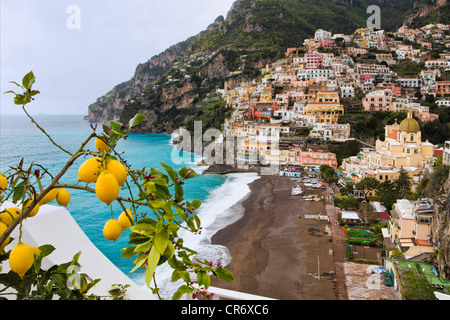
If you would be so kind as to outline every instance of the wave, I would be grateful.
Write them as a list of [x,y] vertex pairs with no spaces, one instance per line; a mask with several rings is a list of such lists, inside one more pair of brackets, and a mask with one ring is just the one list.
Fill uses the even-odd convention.
[[[224,246],[211,244],[211,239],[214,234],[239,220],[243,216],[244,210],[242,206],[235,206],[241,201],[245,199],[250,192],[249,184],[259,178],[256,173],[237,173],[233,174],[228,174],[226,182],[212,192],[199,209],[198,216],[200,218],[203,228],[201,234],[193,234],[184,230],[179,232],[179,236],[183,239],[185,246],[198,252],[197,258],[202,261],[206,259],[213,262],[214,265],[220,264],[226,267],[231,261],[231,257],[228,249]],[[182,280],[175,282],[171,282],[171,276],[173,271],[167,264],[157,267],[156,273],[158,286],[160,287],[160,295],[165,299],[171,299],[178,287],[183,284]],[[145,287],[144,275],[140,275],[135,281]]]

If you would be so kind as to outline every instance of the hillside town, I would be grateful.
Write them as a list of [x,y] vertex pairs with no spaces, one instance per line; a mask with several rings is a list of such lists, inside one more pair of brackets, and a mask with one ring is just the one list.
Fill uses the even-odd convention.
[[[401,177],[407,177],[410,195],[416,193],[426,175],[432,173],[436,165],[450,165],[450,141],[431,142],[423,138],[421,124],[439,120],[439,115],[430,111],[429,100],[439,106],[450,106],[450,40],[449,25],[431,24],[416,30],[404,26],[393,33],[387,33],[383,30],[359,29],[350,35],[334,34],[325,30],[317,30],[313,38],[305,40],[302,47],[287,49],[283,58],[262,68],[260,77],[231,89],[218,90],[233,113],[231,118],[226,120],[222,135],[237,138],[235,157],[238,168],[249,169],[255,166],[275,165],[280,169],[276,174],[300,177],[306,173],[323,173],[323,168],[332,167],[333,177],[334,204],[340,207],[342,226],[360,225],[365,219],[359,207],[339,206],[335,198],[343,196],[370,203],[372,212],[382,223],[382,234],[385,257],[402,257],[394,268],[392,259],[385,263],[384,283],[398,287],[398,266],[406,261],[413,263],[429,262],[435,252],[432,239],[434,210],[433,200],[429,198],[399,197],[383,202],[374,187],[361,190],[362,185],[368,185],[367,181],[374,181],[379,185],[392,183]],[[371,112],[382,111],[404,113],[405,118],[386,125],[384,137],[376,137],[371,141],[361,141],[353,137],[351,124],[342,121],[345,114],[356,110]],[[323,142],[343,143],[356,140],[362,145],[358,153],[340,160],[335,153],[325,150]],[[440,279],[439,286],[449,288],[450,282],[439,278],[435,269],[429,279]],[[419,66],[412,71],[404,69]],[[237,69],[231,76],[242,72]],[[240,56],[245,62],[246,56]]]

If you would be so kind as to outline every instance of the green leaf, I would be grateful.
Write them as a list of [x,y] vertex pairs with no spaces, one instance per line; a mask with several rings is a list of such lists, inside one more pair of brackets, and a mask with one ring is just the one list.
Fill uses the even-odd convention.
[[135,263],[135,267],[128,273],[131,273],[138,269],[139,268],[144,264],[147,259],[148,258],[144,255],[139,255],[133,262]]
[[193,200],[191,203],[194,208],[197,209],[201,206],[202,202],[199,200]]
[[118,134],[122,134],[123,132],[122,127],[122,123],[112,120],[110,122],[112,129],[118,133]]
[[26,99],[25,95],[21,94],[16,94],[15,98],[14,99],[14,103],[17,105],[25,105],[27,103],[27,99]]
[[9,81],[9,83],[15,84],[17,86],[21,88],[24,88],[16,82],[14,81]]
[[160,200],[149,200],[149,203],[153,208],[158,209],[164,207],[166,205],[166,201]]
[[207,289],[209,288],[211,281],[210,276],[204,271],[198,271],[197,274],[197,281],[199,286],[203,286],[202,285]]
[[175,170],[169,166],[163,163],[159,163],[168,174],[170,177],[172,181],[176,181],[176,179],[178,176]]
[[149,254],[147,259],[148,263],[147,269],[145,275],[145,281],[148,287],[150,287],[150,284],[157,266],[160,258],[160,254],[156,248],[157,247],[153,246]]
[[161,255],[164,254],[165,251],[169,242],[169,233],[164,229],[163,229],[155,235],[154,240],[155,246]]
[[183,200],[183,196],[184,192],[182,187],[179,183],[175,183],[174,189],[175,191],[175,199],[179,202],[181,202]]
[[155,225],[154,224],[144,223],[139,222],[130,228],[133,231],[143,230],[148,231],[153,231],[155,229]]
[[133,256],[136,255],[136,252],[134,252],[134,248],[136,247],[129,247],[121,249],[123,251],[121,255],[122,258],[128,258]]
[[109,136],[111,131],[109,127],[107,125],[103,124],[102,126],[105,133],[105,134]]
[[175,251],[175,249],[172,243],[169,241],[166,249],[164,253],[164,254],[168,256],[168,258],[170,258],[174,255]]
[[179,218],[180,218],[185,221],[186,221],[186,214],[183,210],[176,206],[174,206],[174,207]]
[[235,279],[232,273],[226,269],[224,268],[217,268],[215,271],[221,279],[225,280],[226,281],[234,281]]
[[146,118],[146,116],[142,114],[138,113],[131,119],[130,118],[129,124],[129,128],[135,127],[136,126],[143,122]]
[[192,293],[193,291],[194,290],[190,287],[186,285],[184,285],[179,288],[178,289],[174,294],[172,298],[174,300],[179,300],[186,294]]
[[201,223],[200,218],[196,215],[198,214],[194,214],[193,217],[195,222],[197,226],[197,230],[198,229],[201,227]]
[[18,186],[14,188],[13,199],[14,204],[16,202],[23,198],[23,197],[25,193],[25,187],[21,186]]
[[147,252],[151,247],[153,243],[151,240],[148,240],[147,242],[140,244],[135,247],[134,252],[138,253],[139,252]]
[[27,74],[26,74],[22,80],[22,84],[25,90],[27,90],[31,88],[34,83],[36,78],[35,77],[32,71],[31,71]]
[[178,173],[181,177],[185,178],[185,176],[188,171],[189,170],[185,167],[181,168],[178,172]]

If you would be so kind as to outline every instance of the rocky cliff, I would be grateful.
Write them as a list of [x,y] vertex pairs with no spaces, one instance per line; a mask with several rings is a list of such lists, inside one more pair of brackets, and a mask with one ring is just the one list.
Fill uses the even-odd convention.
[[435,215],[432,227],[433,232],[432,241],[437,252],[436,259],[436,263],[439,269],[441,276],[447,279],[450,279],[450,175],[446,182],[437,193],[441,196],[435,200]]
[[[147,115],[148,119],[140,129],[149,132],[169,132],[175,127],[201,114],[220,98],[215,95],[216,90],[227,86],[232,88],[240,81],[254,78],[257,74],[256,69],[279,58],[281,53],[288,47],[298,47],[304,39],[313,36],[316,29],[321,28],[337,33],[352,33],[356,28],[365,27],[368,16],[366,11],[369,3],[379,5],[382,11],[382,27],[388,31],[396,29],[409,14],[426,14],[434,11],[423,4],[431,1],[433,8],[443,4],[443,0],[398,0],[394,1],[378,0],[317,0],[313,1],[299,0],[236,0],[226,17],[219,17],[203,32],[171,47],[148,61],[137,66],[135,74],[132,79],[117,86],[89,106],[87,119],[92,122],[106,122],[110,120],[128,121],[137,111]],[[217,117],[216,112],[210,116]]]
[[175,61],[181,58],[186,52],[189,45],[195,38],[190,39],[172,46],[160,54],[153,57],[148,61],[137,66],[134,76],[130,80],[116,86],[109,92],[105,95],[97,99],[97,101],[89,106],[87,120],[94,122],[106,122],[110,120],[119,120],[122,111],[127,101],[140,94],[151,84],[168,71]]

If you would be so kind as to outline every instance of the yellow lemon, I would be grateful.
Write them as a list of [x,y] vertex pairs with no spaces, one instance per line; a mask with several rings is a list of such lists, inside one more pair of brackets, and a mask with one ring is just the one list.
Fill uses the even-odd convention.
[[9,258],[9,263],[11,270],[18,274],[22,279],[25,274],[31,267],[34,261],[34,253],[33,249],[29,246],[23,243],[19,243],[11,250]]
[[[9,243],[10,237],[9,235],[5,240],[0,246],[0,251],[3,251],[6,246]],[[0,222],[0,236],[5,232],[8,226],[2,222]]]
[[116,160],[112,159],[113,160],[108,161],[106,166],[106,170],[107,170],[113,174],[116,178],[120,186],[124,186],[127,176],[127,171],[125,166],[120,162]]
[[110,150],[110,146],[102,139],[101,138],[97,138],[95,142],[95,146],[98,151],[102,153]]
[[21,211],[21,209],[17,208],[9,208],[4,211],[5,212],[0,213],[0,221],[7,225],[8,226],[20,215]]
[[88,183],[96,182],[98,176],[101,169],[101,163],[102,159],[97,157],[86,160],[82,165],[81,165],[78,171],[78,181]]
[[57,195],[58,191],[59,190],[55,188],[53,189],[52,189],[45,195],[41,201],[43,205],[44,204],[49,203],[54,201]]
[[6,189],[8,185],[8,181],[4,175],[0,175],[0,194],[4,192]]
[[127,209],[125,213],[125,211],[121,213],[118,219],[118,221],[121,225],[122,226],[122,230],[125,230],[132,226],[132,222],[133,216],[130,209]]
[[[36,203],[35,207],[34,207],[28,215],[27,217],[33,217],[38,213],[41,203]],[[32,204],[33,199],[30,199],[26,201],[24,205],[24,209],[28,207]]]
[[103,234],[106,239],[114,241],[120,237],[122,232],[122,226],[117,220],[111,219],[105,223],[103,230]]
[[67,207],[70,202],[71,196],[70,198],[70,193],[65,189],[64,188],[60,188],[58,191],[56,198],[56,200],[59,205]]
[[98,178],[96,183],[95,190],[97,196],[99,200],[109,205],[118,197],[119,191],[119,185],[116,178],[113,174],[106,170],[101,172]]
[[34,255],[39,256],[41,254],[41,250],[37,247],[31,246],[30,247],[32,250],[34,254]]

